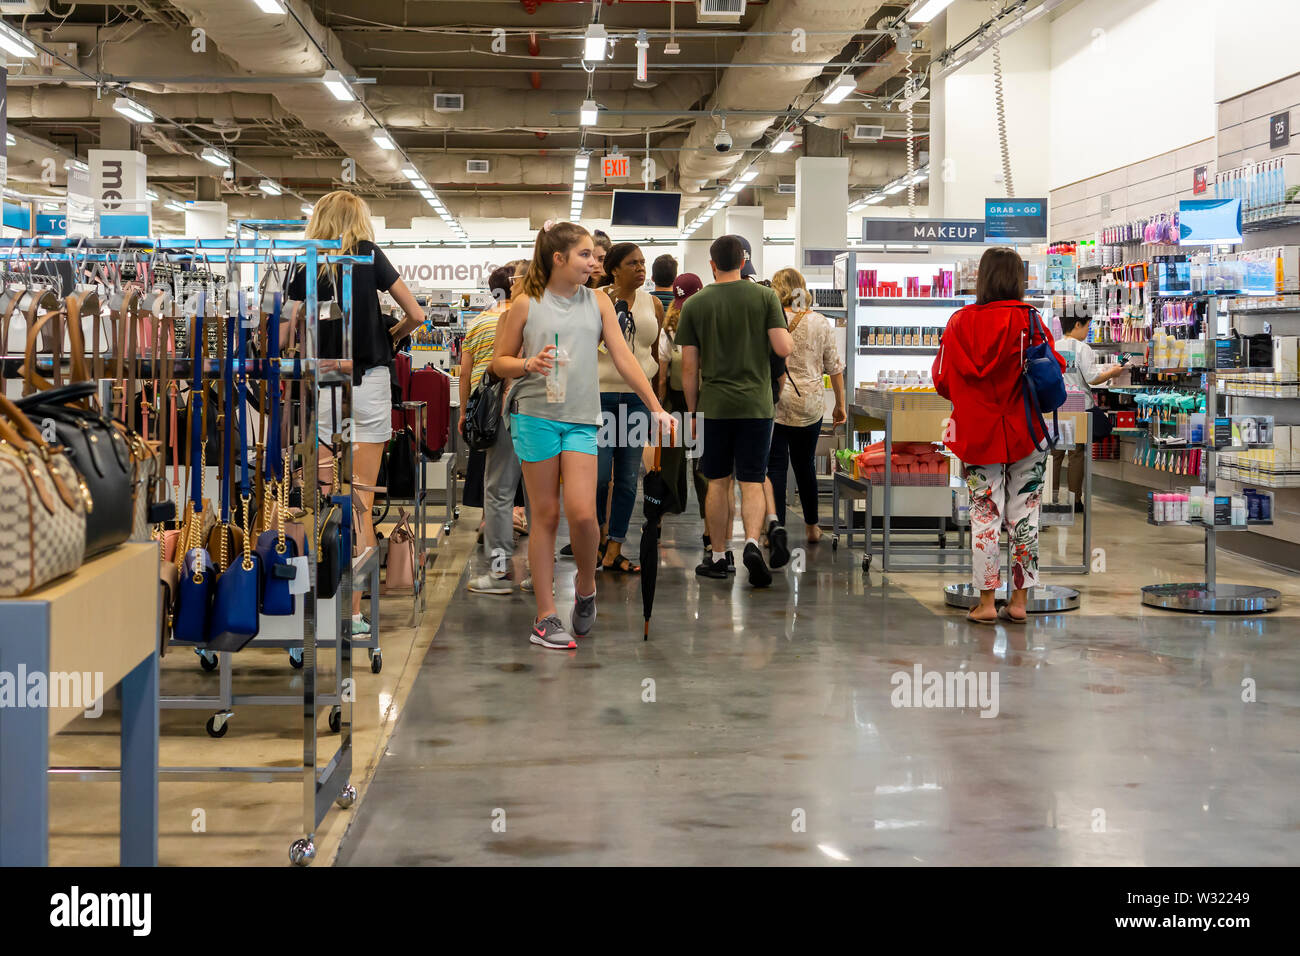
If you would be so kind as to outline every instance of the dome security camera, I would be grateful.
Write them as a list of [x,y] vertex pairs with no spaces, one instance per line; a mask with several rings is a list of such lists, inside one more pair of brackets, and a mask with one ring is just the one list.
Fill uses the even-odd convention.
[[732,137],[726,128],[726,119],[724,115],[721,120],[721,127],[714,138],[714,147],[717,152],[721,153],[725,153],[731,150],[733,143]]

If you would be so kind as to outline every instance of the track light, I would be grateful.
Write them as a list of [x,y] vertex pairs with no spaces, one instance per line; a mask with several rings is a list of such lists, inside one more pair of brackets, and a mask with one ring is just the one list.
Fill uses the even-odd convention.
[[277,196],[282,195],[282,188],[275,182],[269,179],[262,179],[259,184],[259,189],[264,193],[270,196]]
[[597,121],[598,107],[594,100],[586,100],[581,104],[579,120],[582,127],[594,125]]
[[15,57],[22,58],[33,58],[37,55],[35,47],[25,35],[4,23],[0,23],[0,48]]
[[851,93],[856,89],[856,79],[848,75],[842,75],[835,80],[825,91],[821,102],[828,104],[839,104]]
[[795,142],[795,138],[792,132],[786,131],[778,135],[770,148],[770,152],[778,154],[786,152],[794,146]]
[[588,25],[584,39],[584,50],[583,59],[587,61],[599,61],[604,59],[608,39],[608,35],[604,26],[598,22]]
[[327,70],[322,78],[322,82],[336,99],[342,101],[350,101],[355,100],[355,96],[347,82],[338,70]]
[[152,124],[155,120],[155,116],[149,109],[125,97],[118,97],[114,99],[113,106],[114,110],[129,119],[141,124]]
[[205,147],[200,155],[203,160],[215,166],[222,167],[227,167],[231,166],[231,161],[229,156],[221,151],[211,147]]
[[395,149],[395,143],[387,133],[383,130],[378,130],[372,136],[373,142],[380,148],[384,150],[391,150]]

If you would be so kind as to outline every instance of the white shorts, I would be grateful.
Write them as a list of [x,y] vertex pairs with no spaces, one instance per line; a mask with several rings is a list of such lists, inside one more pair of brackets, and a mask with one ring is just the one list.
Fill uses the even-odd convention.
[[[362,384],[352,386],[352,442],[386,443],[392,436],[392,408],[390,376],[388,367],[376,367],[364,372]],[[340,388],[320,388],[320,413],[318,423],[318,437],[321,443],[329,444],[335,429],[334,404]],[[341,414],[338,421],[339,432],[343,432],[343,419]]]

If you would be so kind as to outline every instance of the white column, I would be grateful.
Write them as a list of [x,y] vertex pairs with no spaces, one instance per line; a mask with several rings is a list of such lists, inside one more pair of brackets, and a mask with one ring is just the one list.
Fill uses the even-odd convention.
[[807,277],[829,275],[830,269],[803,269],[803,250],[808,247],[842,249],[846,244],[848,216],[847,210],[849,162],[847,158],[801,157],[796,161],[795,224],[795,264]]
[[229,219],[227,203],[217,201],[194,201],[186,205],[184,235],[188,238],[226,238]]
[[763,242],[764,238],[764,208],[760,206],[752,206],[738,207],[734,206],[722,210],[725,223],[725,230],[723,234],[732,234],[741,236],[749,242],[751,247],[751,261],[756,272],[756,278],[770,278],[769,272],[765,271]]

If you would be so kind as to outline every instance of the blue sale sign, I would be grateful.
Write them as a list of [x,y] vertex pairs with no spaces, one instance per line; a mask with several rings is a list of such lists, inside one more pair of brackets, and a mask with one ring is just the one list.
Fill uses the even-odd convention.
[[1015,240],[1022,241],[1045,241],[1047,237],[1047,199],[986,199],[985,214],[985,241]]

